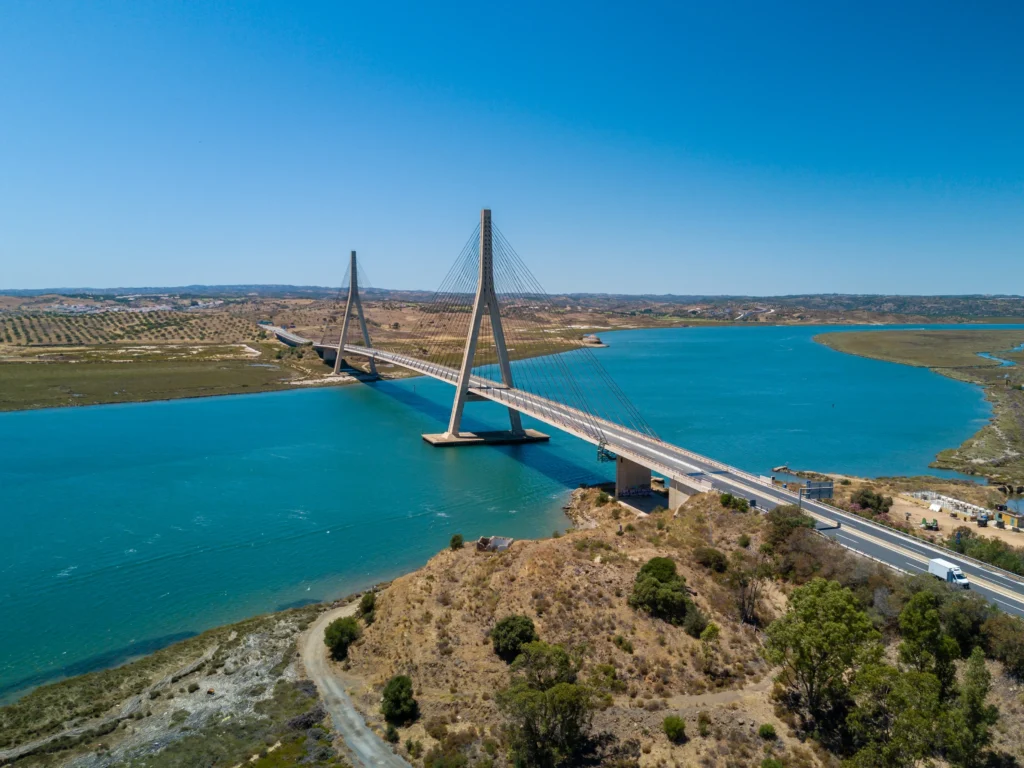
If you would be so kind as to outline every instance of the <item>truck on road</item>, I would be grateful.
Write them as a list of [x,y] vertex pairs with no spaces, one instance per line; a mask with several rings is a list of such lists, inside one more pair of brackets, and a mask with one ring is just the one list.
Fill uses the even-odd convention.
[[929,560],[928,572],[932,575],[952,585],[965,589],[969,588],[970,585],[968,580],[959,567],[945,560],[938,558]]

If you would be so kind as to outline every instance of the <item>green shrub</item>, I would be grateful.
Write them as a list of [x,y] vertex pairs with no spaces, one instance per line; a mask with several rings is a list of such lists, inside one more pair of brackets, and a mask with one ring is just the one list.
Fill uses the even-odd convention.
[[854,492],[851,496],[851,504],[856,505],[863,509],[872,511],[876,514],[887,513],[891,507],[894,500],[890,497],[886,497],[870,489],[864,488]]
[[745,499],[733,495],[729,493],[722,493],[719,499],[721,506],[741,512],[745,512],[749,511],[749,502]]
[[535,641],[522,645],[519,656],[513,661],[511,671],[535,690],[547,690],[560,682],[575,683],[578,670],[578,664],[561,645]]
[[814,528],[815,522],[812,518],[806,515],[795,505],[783,505],[775,508],[766,515],[767,524],[766,541],[770,549],[774,549],[786,541],[797,528]]
[[361,632],[358,622],[355,617],[341,617],[329,624],[325,631],[324,641],[330,650],[333,657],[337,660],[342,660],[346,658],[350,645],[360,638]]
[[613,644],[625,652],[631,655],[634,651],[634,648],[630,640],[621,635],[615,635],[612,640]]
[[367,626],[371,625],[375,617],[376,595],[373,591],[364,593],[361,598],[358,610],[358,614],[363,618]]
[[771,757],[767,757],[760,763],[760,768],[785,768],[784,764],[780,760]]
[[710,547],[699,547],[694,550],[694,557],[697,563],[717,573],[723,573],[727,570],[728,562],[726,555],[717,549]]
[[491,632],[492,643],[495,653],[507,663],[511,663],[518,656],[523,645],[539,639],[532,621],[529,617],[522,615],[510,615],[499,621]]
[[705,711],[698,712],[698,731],[701,737],[707,737],[710,733],[711,719],[709,713]]
[[669,741],[675,744],[682,744],[686,741],[685,723],[679,716],[671,715],[664,718],[662,726],[663,730]]
[[685,617],[682,624],[684,631],[692,637],[699,639],[708,625],[708,620],[696,605],[689,601],[689,606]]
[[454,551],[462,549],[464,545],[464,540],[462,534],[455,534],[451,537],[449,545],[451,550]]
[[420,758],[423,753],[422,744],[419,740],[413,741],[411,738],[406,740],[405,747],[410,756],[414,759]]
[[418,704],[414,698],[411,680],[408,676],[399,675],[391,678],[385,686],[382,698],[381,711],[387,722],[398,725],[404,725],[415,721],[419,715]]
[[670,558],[656,557],[648,561],[637,574],[629,603],[634,608],[645,611],[654,617],[676,625],[682,624],[692,604],[686,592],[684,579],[676,572],[676,565]]
[[744,533],[740,535],[737,542],[740,547],[745,549],[748,548],[751,542],[751,539],[749,535]]
[[758,734],[760,738],[767,741],[777,739],[777,734],[773,725],[769,723],[763,723],[758,730]]
[[393,724],[388,723],[385,734],[385,738],[388,742],[393,744],[398,743],[400,738],[397,730]]

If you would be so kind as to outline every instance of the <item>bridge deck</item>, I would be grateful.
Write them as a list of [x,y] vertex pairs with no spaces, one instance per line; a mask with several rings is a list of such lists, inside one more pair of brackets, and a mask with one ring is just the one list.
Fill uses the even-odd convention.
[[[717,490],[755,501],[760,508],[769,509],[779,505],[799,503],[797,494],[775,486],[755,475],[628,428],[517,388],[510,388],[483,377],[472,376],[469,391],[481,397],[511,408],[593,444],[603,444],[611,451],[668,477],[691,485],[699,478]],[[927,559],[941,557],[959,565],[965,570],[977,591],[1010,612],[1024,617],[1024,580],[1010,573],[818,502],[803,499],[802,507],[817,520],[840,525],[825,532],[846,547],[909,573],[927,572]],[[458,370],[403,354],[355,345],[345,345],[346,352],[397,365],[453,385],[458,381]]]

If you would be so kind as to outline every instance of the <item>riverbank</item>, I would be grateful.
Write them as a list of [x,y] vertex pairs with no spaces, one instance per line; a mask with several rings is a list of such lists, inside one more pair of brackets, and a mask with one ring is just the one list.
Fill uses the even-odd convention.
[[991,483],[1015,490],[1024,487],[1024,329],[957,329],[929,330],[917,329],[856,332],[832,332],[815,336],[815,341],[838,351],[857,356],[926,368],[949,378],[981,386],[992,409],[991,421],[959,446],[941,451],[931,466],[984,477]]
[[249,763],[257,768],[303,763],[321,768],[342,768],[342,745],[333,739],[315,688],[307,679],[294,651],[297,639],[330,604],[318,604],[261,616],[211,630],[116,668],[98,671],[40,687],[0,711],[0,764],[12,763],[20,768],[46,768],[57,765],[96,768],[124,764],[144,754],[149,768],[195,765]]

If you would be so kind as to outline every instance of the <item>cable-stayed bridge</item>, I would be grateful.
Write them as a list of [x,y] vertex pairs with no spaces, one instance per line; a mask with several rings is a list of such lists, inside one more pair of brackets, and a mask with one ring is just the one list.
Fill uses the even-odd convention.
[[[652,471],[665,476],[669,508],[675,511],[691,493],[710,491],[731,492],[766,510],[782,504],[798,504],[819,521],[823,533],[850,549],[908,573],[927,572],[927,560],[938,556],[960,565],[980,593],[1004,609],[1024,617],[1024,580],[1012,574],[798,495],[775,485],[772,481],[661,440],[603,368],[592,349],[579,340],[579,330],[557,325],[562,310],[548,296],[492,222],[490,210],[483,210],[479,224],[415,327],[393,335],[385,346],[373,346],[362,305],[358,265],[353,251],[343,288],[345,307],[339,326],[329,321],[315,349],[339,371],[346,355],[366,360],[368,374],[376,377],[379,365],[398,366],[454,386],[453,405],[446,432],[422,436],[434,446],[453,447],[492,443],[526,443],[547,440],[548,435],[522,425],[522,415],[593,444],[602,460],[615,462],[616,497],[650,493]],[[509,430],[469,433],[461,428],[466,402],[489,400],[508,409]]]

